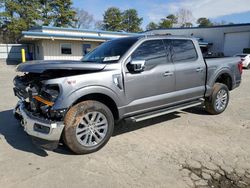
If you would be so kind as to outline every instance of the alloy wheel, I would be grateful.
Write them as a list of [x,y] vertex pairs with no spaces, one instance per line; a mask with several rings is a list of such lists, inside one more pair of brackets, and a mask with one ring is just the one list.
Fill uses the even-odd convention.
[[80,144],[84,146],[91,147],[96,145],[100,143],[105,137],[107,133],[108,127],[108,123],[107,119],[103,113],[96,111],[91,111],[93,112],[88,112],[88,113],[84,115],[76,129],[76,136],[77,140]]

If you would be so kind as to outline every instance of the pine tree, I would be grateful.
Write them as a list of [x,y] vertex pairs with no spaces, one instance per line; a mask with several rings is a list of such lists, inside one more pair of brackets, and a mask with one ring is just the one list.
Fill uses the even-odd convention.
[[5,38],[6,38],[5,42],[16,42],[22,31],[29,29],[31,27],[36,25],[38,20],[39,20],[40,16],[37,10],[39,7],[39,2],[36,0],[28,0],[30,1],[24,0],[5,0],[3,4],[2,5],[4,9],[4,10],[1,14],[1,30],[3,30],[4,39]]
[[178,17],[174,16],[176,15],[171,14],[169,15],[165,18],[161,19],[161,22],[159,24],[159,28],[163,29],[166,28],[171,28],[175,25],[173,24],[176,24],[178,20]]
[[20,36],[22,31],[30,30],[29,29],[34,26],[47,25],[52,25],[60,27],[65,27],[72,26],[74,21],[75,16],[75,12],[72,7],[72,0],[0,0],[0,6],[1,10],[0,15],[0,34],[3,38],[5,43],[17,42]]
[[51,24],[52,24],[53,20],[52,8],[52,4],[53,0],[40,0],[40,4],[39,13],[41,17],[40,22],[41,20],[41,25],[43,25],[47,26]]
[[72,5],[72,1],[70,0],[53,0],[51,3],[52,12],[53,24],[54,26],[59,27],[65,27],[72,26],[74,25],[76,12],[73,9]]
[[158,24],[155,23],[155,22],[151,22],[146,26],[146,30],[153,30],[158,28],[159,27]]
[[119,8],[114,7],[110,7],[112,8],[109,8],[105,11],[104,16],[103,23],[105,24],[103,25],[105,30],[114,31],[119,31],[123,29],[122,22],[122,14]]
[[139,18],[138,15],[137,10],[133,9],[127,9],[129,10],[125,10],[123,13],[122,19],[123,29],[124,30],[128,32],[139,32],[143,30],[140,27],[142,23],[143,19],[144,18]]
[[197,24],[199,24],[199,27],[208,27],[213,26],[213,24],[210,20],[210,19],[203,17],[202,17],[197,20]]

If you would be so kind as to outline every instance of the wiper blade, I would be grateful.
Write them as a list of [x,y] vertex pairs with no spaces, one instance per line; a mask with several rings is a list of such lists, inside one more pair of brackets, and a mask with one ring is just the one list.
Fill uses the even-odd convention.
[[82,62],[96,62],[98,61],[92,60],[82,60]]

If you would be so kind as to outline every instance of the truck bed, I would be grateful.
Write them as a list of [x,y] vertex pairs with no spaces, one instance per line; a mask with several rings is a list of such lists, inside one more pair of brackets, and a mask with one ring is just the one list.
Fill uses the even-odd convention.
[[236,57],[226,57],[224,58],[217,58],[205,59],[207,66],[207,93],[209,96],[209,92],[212,87],[213,87],[214,83],[218,78],[217,77],[222,74],[228,75],[231,77],[232,81],[232,89],[237,86],[241,79],[241,74],[238,67],[239,61],[240,63],[240,58]]

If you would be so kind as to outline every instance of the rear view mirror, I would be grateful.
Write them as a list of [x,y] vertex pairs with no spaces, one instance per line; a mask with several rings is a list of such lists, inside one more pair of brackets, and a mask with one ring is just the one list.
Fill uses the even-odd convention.
[[129,63],[128,63],[127,67],[130,72],[142,72],[144,70],[145,66],[145,60],[133,60]]

